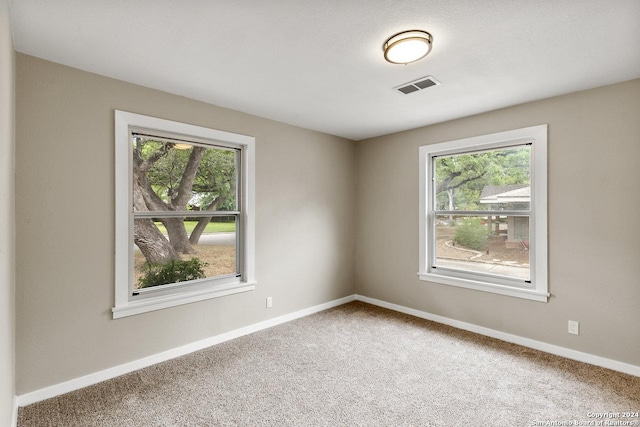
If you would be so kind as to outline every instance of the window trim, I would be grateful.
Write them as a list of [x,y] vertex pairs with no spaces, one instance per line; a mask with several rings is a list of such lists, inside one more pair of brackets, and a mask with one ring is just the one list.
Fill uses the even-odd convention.
[[[550,295],[548,291],[547,228],[547,124],[501,132],[429,145],[419,146],[419,270],[418,275],[420,280],[538,301],[546,303]],[[533,166],[531,173],[532,198],[531,203],[530,226],[533,237],[530,248],[530,269],[531,289],[521,288],[510,285],[506,282],[471,272],[444,274],[433,271],[430,264],[432,250],[429,236],[432,213],[433,182],[430,178],[432,174],[433,157],[516,145],[531,142],[531,155]]]
[[[256,285],[255,272],[255,137],[248,136],[157,118],[123,111],[115,110],[115,304],[112,310],[114,319],[194,302],[254,290]],[[196,142],[200,139],[209,140],[218,145],[239,149],[241,154],[240,184],[242,188],[239,204],[242,208],[239,219],[242,223],[240,237],[243,254],[239,259],[241,271],[241,277],[231,281],[227,280],[219,281],[215,279],[198,281],[197,286],[186,286],[182,291],[134,300],[130,298],[129,280],[132,269],[131,245],[132,225],[132,157],[130,139],[130,131],[140,129],[158,131],[160,135],[177,135],[186,140]]]

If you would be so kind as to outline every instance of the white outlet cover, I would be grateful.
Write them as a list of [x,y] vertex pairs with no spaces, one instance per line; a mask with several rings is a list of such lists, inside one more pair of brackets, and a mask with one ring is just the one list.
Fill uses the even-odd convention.
[[570,320],[569,322],[568,320],[568,331],[570,334],[579,335],[579,322]]

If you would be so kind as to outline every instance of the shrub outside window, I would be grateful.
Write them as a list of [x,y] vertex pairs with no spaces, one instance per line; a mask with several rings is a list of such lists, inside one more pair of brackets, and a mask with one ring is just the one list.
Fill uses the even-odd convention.
[[528,128],[420,147],[420,247],[419,276],[422,280],[542,301],[546,301],[548,296],[547,273],[546,202],[546,124]]
[[116,305],[113,310],[115,318],[254,289],[253,244],[254,227],[253,208],[254,138],[120,111],[116,111]]

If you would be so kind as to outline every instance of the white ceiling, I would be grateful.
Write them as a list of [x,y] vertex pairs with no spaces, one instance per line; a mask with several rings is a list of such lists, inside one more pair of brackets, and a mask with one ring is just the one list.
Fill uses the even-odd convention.
[[[88,71],[302,127],[358,140],[413,128],[535,100],[640,77],[640,0],[233,0],[9,0],[15,50]],[[434,35],[433,51],[425,59],[410,65],[392,65],[383,60],[382,45],[389,36],[408,29],[423,29]],[[443,84],[408,95],[399,94],[391,88],[431,74]]]

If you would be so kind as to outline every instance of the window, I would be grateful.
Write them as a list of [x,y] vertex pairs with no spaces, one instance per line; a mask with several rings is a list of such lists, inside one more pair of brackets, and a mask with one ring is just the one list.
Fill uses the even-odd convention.
[[420,147],[420,219],[419,276],[421,280],[541,301],[548,301],[547,275],[546,162],[547,125],[532,127]]
[[116,222],[116,273],[114,318],[126,316],[255,289],[254,269],[254,138],[245,136],[116,110],[115,117]]

